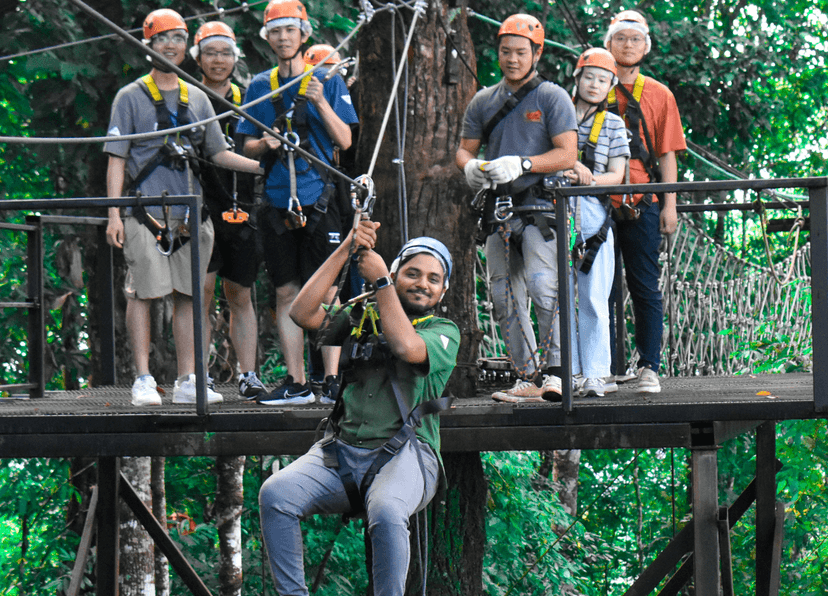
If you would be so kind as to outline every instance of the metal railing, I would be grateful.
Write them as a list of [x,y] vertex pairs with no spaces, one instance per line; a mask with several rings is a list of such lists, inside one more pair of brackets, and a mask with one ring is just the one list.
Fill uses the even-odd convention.
[[[114,291],[111,247],[106,243],[105,218],[74,218],[67,216],[27,215],[25,224],[0,223],[0,229],[25,232],[27,236],[27,300],[23,302],[0,302],[0,307],[28,309],[28,339],[29,383],[1,386],[1,390],[28,389],[31,398],[44,397],[46,383],[44,360],[46,340],[43,265],[43,223],[81,223],[99,225],[98,241],[103,257],[98,264],[105,277],[100,285],[102,289],[97,297],[102,314],[100,320],[102,385],[116,383],[114,315]],[[85,209],[163,205],[167,206],[178,205],[188,207],[193,231],[201,227],[201,197],[196,195],[177,195],[173,196],[114,198],[87,198],[0,200],[0,211],[46,211],[58,209]],[[206,392],[206,362],[203,339],[204,329],[202,289],[201,262],[198,233],[193,233],[190,244],[192,266],[194,353],[196,365],[196,413],[200,416],[209,414]]]

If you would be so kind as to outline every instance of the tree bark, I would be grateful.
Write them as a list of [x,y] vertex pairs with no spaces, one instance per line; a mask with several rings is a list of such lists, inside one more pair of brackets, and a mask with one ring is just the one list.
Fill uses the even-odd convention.
[[[166,513],[165,464],[166,457],[151,457],[151,479],[152,513],[162,526],[166,527],[167,518]],[[169,561],[159,548],[154,551],[154,560],[155,590],[156,596],[170,596],[170,582]]]
[[219,536],[220,563],[219,570],[219,596],[240,596],[243,588],[241,517],[243,506],[243,475],[245,463],[245,456],[221,456],[216,459],[217,484],[216,493],[216,525]]
[[[120,500],[120,560],[118,581],[120,596],[151,596],[155,594],[155,575],[153,563],[153,542],[126,504]],[[148,507],[152,506],[150,488],[151,466],[150,457],[124,457],[121,461],[121,471],[134,488],[141,499]]]
[[554,452],[553,480],[561,485],[559,496],[565,511],[570,515],[575,516],[578,510],[578,486],[579,470],[581,450],[559,450]]

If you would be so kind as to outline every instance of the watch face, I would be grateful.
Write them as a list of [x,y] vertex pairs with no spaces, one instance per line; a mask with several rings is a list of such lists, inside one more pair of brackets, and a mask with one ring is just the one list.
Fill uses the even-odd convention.
[[532,166],[532,162],[528,159],[524,159],[522,163],[522,167],[525,172],[527,172],[531,171]]

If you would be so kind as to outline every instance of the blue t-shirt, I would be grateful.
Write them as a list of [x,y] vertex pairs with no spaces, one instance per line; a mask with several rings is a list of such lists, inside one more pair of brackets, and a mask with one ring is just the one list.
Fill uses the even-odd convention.
[[[324,189],[324,183],[316,169],[307,161],[297,153],[295,163],[297,178],[297,195],[302,205],[310,205],[316,202]],[[318,112],[312,102],[307,101],[308,136],[314,155],[330,164],[333,158],[333,143]],[[341,77],[333,77],[324,83],[324,96],[338,117],[346,124],[356,124],[358,120],[347,88]],[[279,159],[273,167],[265,184],[265,194],[269,203],[276,207],[287,208],[289,204],[290,186],[288,164],[286,159]],[[271,92],[271,69],[255,76],[247,91],[244,103],[248,103]],[[272,101],[269,99],[247,109],[251,117],[271,127],[277,115]],[[248,120],[244,119],[239,122],[237,133],[258,138],[262,137],[262,132]],[[284,107],[293,106],[302,83],[298,83],[281,93]],[[283,79],[280,75],[279,86],[283,85],[294,79]],[[313,75],[320,79],[324,76],[324,72],[315,71]]]

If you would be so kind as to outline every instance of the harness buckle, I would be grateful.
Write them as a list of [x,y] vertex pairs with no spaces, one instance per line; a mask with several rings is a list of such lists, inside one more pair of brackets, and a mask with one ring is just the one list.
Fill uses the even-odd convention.
[[222,219],[227,222],[233,224],[238,224],[247,222],[249,219],[249,215],[246,211],[239,209],[237,205],[234,204],[233,208],[222,213]]
[[498,197],[495,202],[494,216],[495,220],[502,223],[506,221],[512,217],[513,202],[511,195]]

